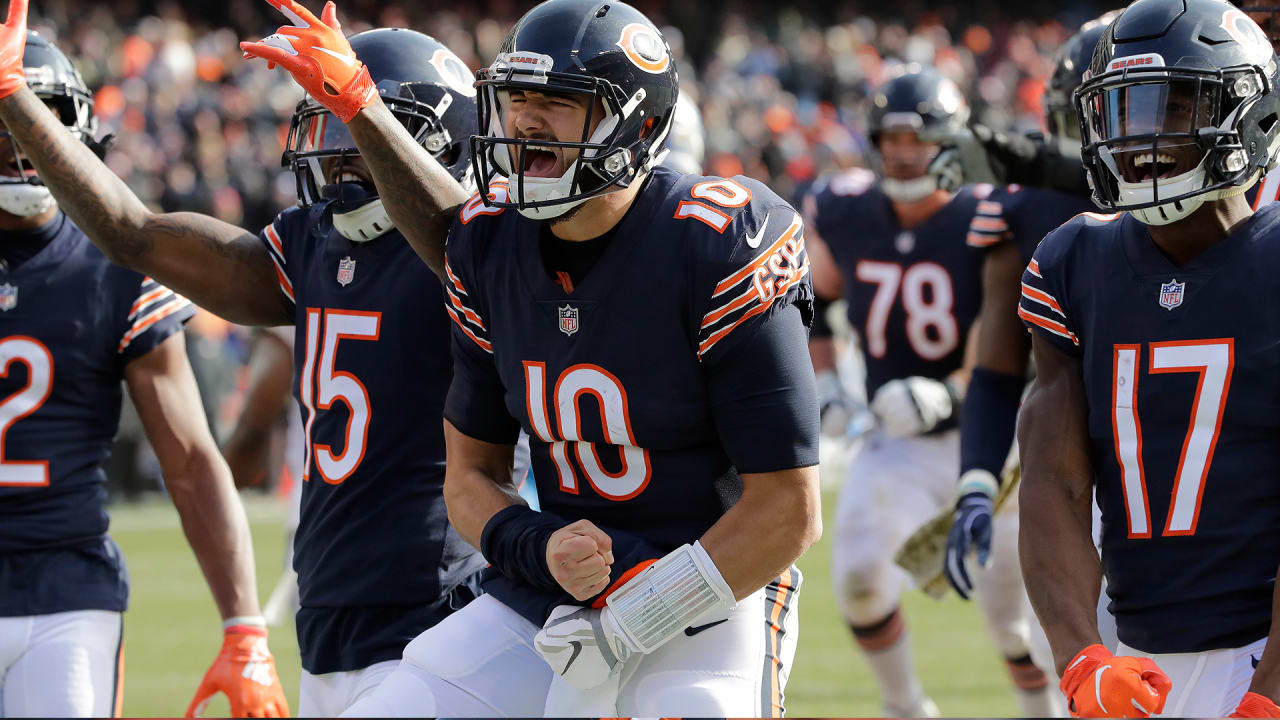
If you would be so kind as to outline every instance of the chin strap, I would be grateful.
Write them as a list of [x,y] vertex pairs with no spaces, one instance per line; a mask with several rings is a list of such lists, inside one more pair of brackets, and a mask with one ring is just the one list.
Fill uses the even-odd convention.
[[353,242],[360,243],[368,242],[382,236],[395,228],[380,199],[376,199],[353,210],[340,214],[336,212],[331,216],[333,224],[340,234]]
[[31,217],[39,215],[49,210],[55,206],[56,202],[48,188],[43,185],[35,185],[23,182],[0,183],[0,209],[9,214],[20,217]]
[[884,193],[894,201],[905,203],[917,202],[939,189],[937,176],[931,175],[926,175],[912,180],[900,180],[889,178],[883,178],[880,184]]

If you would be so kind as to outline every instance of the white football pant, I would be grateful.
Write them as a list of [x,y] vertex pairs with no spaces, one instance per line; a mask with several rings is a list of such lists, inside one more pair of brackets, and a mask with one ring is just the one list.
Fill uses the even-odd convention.
[[783,693],[795,651],[798,628],[797,592],[800,584],[798,571],[791,569],[793,591],[762,590],[740,602],[723,623],[710,626],[692,636],[679,635],[651,654],[633,656],[607,684],[589,691],[579,691],[554,674],[532,645],[538,628],[492,596],[482,596],[410,642],[400,666],[372,693],[345,712],[343,717],[533,717],[544,716],[587,717],[771,717],[782,713]]
[[123,671],[122,613],[97,610],[85,610],[34,616],[0,617],[0,717],[119,717],[121,712]]

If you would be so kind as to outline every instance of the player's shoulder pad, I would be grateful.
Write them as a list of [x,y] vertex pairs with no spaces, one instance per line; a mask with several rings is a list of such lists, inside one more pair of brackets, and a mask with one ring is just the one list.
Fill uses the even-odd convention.
[[1087,212],[1076,216],[1047,234],[1034,253],[1034,261],[1039,267],[1052,269],[1074,264],[1082,253],[1087,253],[1100,248],[1117,247],[1118,235],[1126,221],[1124,214],[1106,214]]
[[700,177],[684,178],[674,189],[677,195],[686,194],[691,198],[677,205],[676,216],[699,220],[695,225],[701,225],[688,238],[698,266],[696,275],[702,279],[701,296],[706,300],[699,335],[699,355],[703,356],[736,328],[779,303],[795,302],[800,308],[807,324],[812,318],[812,290],[809,280],[809,261],[804,244],[804,222],[799,212],[759,181],[740,176],[732,178]]

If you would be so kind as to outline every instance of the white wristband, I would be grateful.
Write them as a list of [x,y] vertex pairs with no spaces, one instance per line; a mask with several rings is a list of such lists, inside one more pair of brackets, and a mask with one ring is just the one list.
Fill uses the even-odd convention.
[[654,563],[609,596],[607,604],[626,640],[639,652],[646,653],[653,651],[681,632],[701,616],[713,611],[727,612],[736,605],[734,594],[699,541],[691,545],[684,545]]
[[266,622],[264,616],[236,616],[224,620],[222,625],[224,630],[237,626],[266,627]]
[[963,474],[960,479],[959,488],[959,497],[975,492],[981,492],[993,498],[999,492],[1000,486],[998,480],[988,471],[980,469],[972,469]]

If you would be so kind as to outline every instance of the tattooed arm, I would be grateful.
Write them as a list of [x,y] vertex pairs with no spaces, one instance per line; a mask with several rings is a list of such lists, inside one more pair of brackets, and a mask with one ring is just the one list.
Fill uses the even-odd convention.
[[444,248],[450,225],[460,206],[469,199],[469,194],[429,152],[412,138],[404,127],[379,98],[374,100],[346,125],[371,172],[381,200],[390,218],[415,251],[440,278],[444,280]]
[[31,90],[25,87],[0,100],[0,118],[64,211],[113,262],[146,274],[212,312],[240,325],[292,325],[294,313],[279,288],[273,263],[255,234],[208,216],[192,213],[155,214],[80,141],[73,136]]

